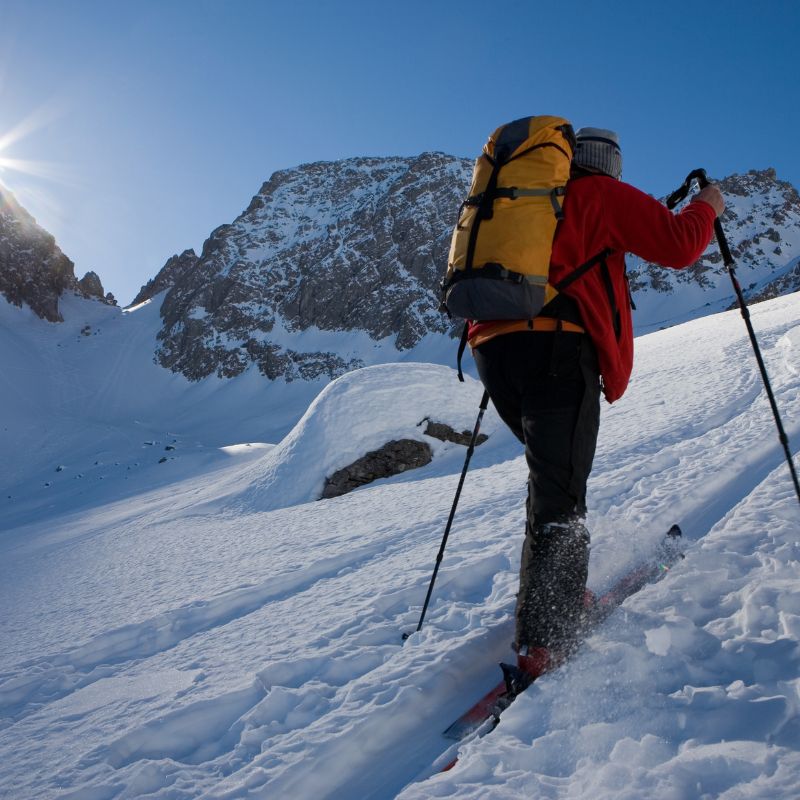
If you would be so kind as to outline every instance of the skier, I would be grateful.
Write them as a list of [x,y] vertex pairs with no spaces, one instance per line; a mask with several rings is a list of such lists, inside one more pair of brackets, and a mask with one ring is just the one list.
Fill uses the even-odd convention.
[[725,209],[722,194],[709,184],[677,215],[656,200],[621,180],[622,160],[617,133],[605,129],[583,128],[578,133],[571,175],[553,246],[550,264],[551,283],[557,283],[588,262],[592,265],[543,308],[535,320],[470,322],[468,334],[478,373],[500,416],[524,445],[529,471],[526,527],[521,562],[514,648],[517,652],[520,687],[567,657],[579,638],[589,562],[589,533],[585,525],[586,489],[598,437],[601,390],[610,403],[621,397],[626,388],[633,364],[631,301],[623,258],[626,251],[667,267],[684,268],[695,262],[711,241],[714,220]]

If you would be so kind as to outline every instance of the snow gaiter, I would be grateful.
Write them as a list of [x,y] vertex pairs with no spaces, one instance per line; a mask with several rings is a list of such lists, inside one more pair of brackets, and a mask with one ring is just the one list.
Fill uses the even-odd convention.
[[584,599],[589,563],[589,533],[581,519],[573,517],[560,522],[527,525],[520,570],[520,586],[517,601],[515,647],[544,647],[559,655],[566,655],[574,646],[579,636],[584,613]]

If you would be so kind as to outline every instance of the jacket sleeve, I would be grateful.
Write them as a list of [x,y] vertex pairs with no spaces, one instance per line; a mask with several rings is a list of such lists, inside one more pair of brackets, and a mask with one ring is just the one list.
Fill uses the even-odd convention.
[[697,261],[711,241],[716,214],[711,205],[702,201],[692,201],[676,215],[658,201],[628,184],[608,179],[608,183],[604,188],[604,215],[613,248],[632,253],[648,261],[672,268],[684,268]]

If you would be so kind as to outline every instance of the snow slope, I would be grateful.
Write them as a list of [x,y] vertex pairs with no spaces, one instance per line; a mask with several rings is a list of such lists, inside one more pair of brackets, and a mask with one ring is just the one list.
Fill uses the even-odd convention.
[[[461,386],[450,369],[424,364],[385,365],[350,373],[324,389],[301,419],[300,398],[270,419],[270,395],[246,384],[190,386],[144,362],[124,387],[112,364],[83,369],[77,352],[94,338],[71,341],[68,358],[45,361],[54,340],[40,327],[17,322],[15,345],[1,345],[20,380],[7,382],[1,403],[12,463],[3,474],[4,518],[0,538],[0,797],[87,800],[142,798],[614,798],[796,798],[800,792],[800,511],[739,312],[727,312],[639,338],[633,387],[621,402],[605,409],[589,500],[593,548],[590,584],[599,590],[648,553],[672,521],[685,528],[687,558],[660,582],[641,591],[592,636],[570,666],[541,679],[506,713],[495,733],[464,747],[455,770],[430,777],[430,765],[449,744],[439,732],[498,678],[497,662],[509,658],[526,474],[519,447],[491,412],[486,419],[489,441],[476,450],[424,629],[402,642],[401,633],[414,630],[464,458],[459,445],[437,444],[431,465],[332,500],[313,501],[322,474],[399,433],[421,436],[417,423],[432,414],[458,428],[472,427],[482,389],[473,379]],[[753,320],[795,454],[800,442],[800,294],[753,306]],[[59,372],[60,396],[50,397],[42,368]],[[280,432],[292,409],[299,423]],[[112,335],[132,338],[135,325]]]

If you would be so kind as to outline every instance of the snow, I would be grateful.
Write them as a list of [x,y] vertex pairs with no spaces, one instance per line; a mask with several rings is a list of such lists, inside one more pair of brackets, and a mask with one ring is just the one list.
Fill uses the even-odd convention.
[[[593,545],[589,585],[600,591],[649,552],[673,521],[684,528],[686,559],[632,598],[595,633],[568,666],[539,680],[507,711],[493,734],[463,745],[455,769],[435,775],[430,765],[451,745],[440,732],[499,678],[498,661],[509,660],[519,553],[522,541],[526,466],[518,444],[489,409],[482,429],[491,436],[474,454],[424,627],[403,642],[401,634],[415,629],[464,459],[465,448],[432,440],[432,463],[332,500],[316,501],[323,477],[392,438],[425,438],[420,423],[426,416],[461,430],[474,426],[482,387],[415,353],[416,361],[369,366],[330,383],[269,383],[255,374],[193,384],[153,364],[158,300],[125,313],[76,298],[65,304],[63,325],[43,323],[28,312],[0,303],[0,408],[2,419],[0,562],[0,797],[99,800],[214,798],[595,798],[599,800],[797,798],[800,777],[800,511],[740,312],[713,315],[637,339],[637,364],[630,391],[617,405],[605,406],[589,499]],[[800,440],[800,294],[752,306],[752,317],[794,454]]]

